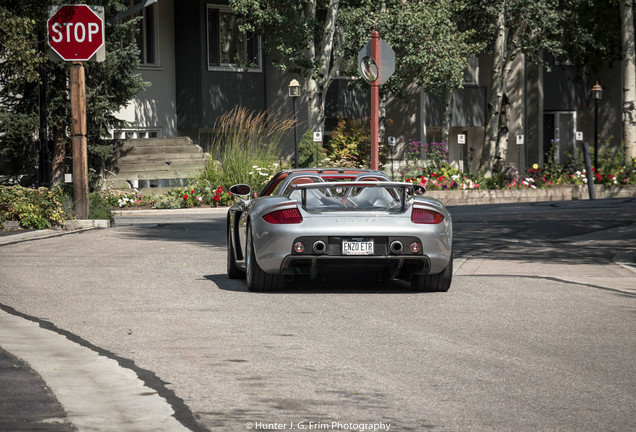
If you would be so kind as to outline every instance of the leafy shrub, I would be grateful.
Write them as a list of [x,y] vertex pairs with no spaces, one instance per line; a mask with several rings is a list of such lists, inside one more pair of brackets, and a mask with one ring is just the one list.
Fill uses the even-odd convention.
[[307,130],[304,135],[303,135],[299,144],[299,167],[307,168],[310,167],[319,167],[325,155],[321,143],[313,141],[313,134],[312,130]]
[[108,204],[107,200],[99,193],[93,193],[89,194],[89,211],[88,218],[98,220],[109,220],[111,223],[114,222],[114,218]]
[[11,220],[20,221],[21,227],[28,228],[45,229],[53,226],[62,224],[67,217],[62,202],[62,190],[59,188],[48,189],[43,187],[36,189],[26,188],[18,186],[0,186],[0,221]]
[[[369,122],[356,119],[340,119],[336,127],[332,132],[331,139],[326,147],[327,160],[324,161],[324,165],[329,166],[366,168],[370,166],[370,139]],[[387,147],[383,144],[379,144],[378,155],[380,169],[387,161]]]
[[167,194],[169,195],[160,196],[156,203],[155,202],[154,208],[159,209],[177,209],[181,208],[181,200],[178,196]]

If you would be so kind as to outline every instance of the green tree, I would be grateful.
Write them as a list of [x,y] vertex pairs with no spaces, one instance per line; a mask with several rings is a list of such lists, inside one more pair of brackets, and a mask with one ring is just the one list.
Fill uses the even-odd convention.
[[330,84],[338,75],[357,76],[357,53],[369,40],[371,31],[375,29],[396,50],[396,73],[384,87],[400,94],[406,84],[415,77],[419,86],[428,89],[441,88],[443,83],[453,87],[459,86],[468,55],[474,52],[474,46],[468,44],[465,32],[459,32],[452,18],[458,4],[451,0],[434,1],[430,0],[387,0],[381,3],[368,0],[312,0],[291,2],[287,0],[230,0],[230,6],[239,17],[244,31],[257,31],[264,36],[264,48],[278,67],[303,76],[308,100],[309,128],[314,131],[323,129],[325,98]]
[[[44,42],[46,37],[47,6],[67,3],[62,0],[49,1],[37,0],[6,0],[0,7],[2,22],[0,37],[0,130],[0,152],[3,160],[0,165],[11,174],[34,172],[37,165],[37,143],[33,137],[37,137],[38,122],[34,121],[40,114],[39,92],[41,84],[46,84],[48,140],[53,146],[53,181],[58,183],[64,171],[67,149],[70,144],[70,107],[68,91],[69,63],[57,62],[48,59]],[[127,8],[121,0],[97,0],[91,3],[105,7],[106,61],[99,63],[85,62],[87,110],[89,164],[97,172],[103,160],[113,149],[115,141],[103,138],[113,129],[124,125],[113,115],[147,86],[136,71],[139,64],[139,51],[132,37],[136,29],[135,18],[122,21],[115,18]],[[31,137],[19,143],[14,137]]]
[[486,51],[492,53],[492,69],[487,104],[486,123],[482,153],[480,160],[480,171],[488,177],[492,175],[496,159],[505,160],[506,156],[508,134],[506,125],[500,124],[500,115],[506,89],[506,85],[514,60],[522,53],[528,62],[544,66],[543,54],[547,52],[558,58],[563,57],[565,51],[563,47],[563,35],[566,28],[572,24],[566,21],[567,12],[562,3],[549,0],[538,0],[530,3],[525,0],[500,0],[485,3],[481,0],[465,0],[461,15],[463,26],[476,30],[477,41],[486,44]]
[[[461,84],[468,57],[479,52],[482,44],[469,42],[473,32],[470,28],[460,31],[455,21],[455,16],[461,9],[460,4],[453,0],[418,0],[405,2],[401,0],[386,0],[382,2],[364,0],[359,7],[343,8],[340,21],[344,29],[345,40],[341,45],[340,54],[347,58],[357,59],[357,53],[369,41],[371,30],[377,30],[396,53],[395,72],[383,87],[395,94],[401,94],[414,79],[417,85],[427,91],[440,91],[447,87],[458,88]],[[357,77],[357,64],[350,61],[347,72]]]
[[[414,81],[424,91],[444,94],[444,129],[446,142],[451,112],[451,97],[454,90],[462,86],[463,75],[467,65],[467,59],[481,51],[483,44],[474,38],[473,30],[468,28],[460,30],[456,22],[458,15],[464,7],[460,2],[453,0],[421,0],[405,2],[401,0],[388,0],[381,2],[363,1],[364,7],[343,9],[341,21],[345,30],[346,36],[341,55],[347,58],[357,58],[357,51],[368,42],[372,30],[378,30],[382,39],[386,40],[396,54],[395,72],[381,90],[385,93],[390,92],[400,96],[407,86]],[[349,61],[350,68],[345,72],[352,76],[357,76],[357,64]]]
[[621,37],[623,58],[623,105],[622,109],[623,131],[623,140],[625,159],[625,164],[630,167],[636,159],[636,53],[634,29],[634,4],[633,0],[620,0]]
[[591,83],[595,82],[600,70],[615,61],[622,62],[623,91],[622,112],[624,157],[624,163],[629,167],[636,156],[636,51],[634,37],[634,0],[591,0],[583,2],[574,0],[563,0],[564,20],[570,24],[565,27],[562,41],[567,60],[585,71]]

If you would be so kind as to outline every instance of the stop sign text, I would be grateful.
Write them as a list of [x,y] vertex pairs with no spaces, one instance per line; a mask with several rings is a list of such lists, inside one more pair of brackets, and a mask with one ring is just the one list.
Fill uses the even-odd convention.
[[102,6],[73,5],[64,5],[62,6],[49,8],[49,19],[47,23],[48,43],[52,51],[56,53],[62,60],[71,61],[87,61],[93,59],[101,62],[105,57],[104,40],[104,11]]

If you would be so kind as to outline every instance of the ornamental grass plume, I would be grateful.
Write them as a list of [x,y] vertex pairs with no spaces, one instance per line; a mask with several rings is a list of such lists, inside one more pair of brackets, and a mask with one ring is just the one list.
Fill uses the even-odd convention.
[[265,111],[250,111],[243,107],[237,107],[221,115],[215,123],[210,152],[211,157],[201,175],[201,179],[207,180],[208,184],[221,185],[226,188],[239,183],[248,184],[254,188],[260,187],[268,179],[263,177],[257,178],[250,174],[253,166],[273,166],[280,159],[280,144],[284,136],[294,128],[295,123],[293,115],[281,115]]

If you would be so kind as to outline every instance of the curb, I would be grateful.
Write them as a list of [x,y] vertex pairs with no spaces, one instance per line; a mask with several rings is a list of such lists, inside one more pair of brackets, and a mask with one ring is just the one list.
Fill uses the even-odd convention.
[[113,210],[112,212],[113,216],[149,216],[173,214],[210,214],[227,213],[230,207],[210,207],[208,208],[196,208],[174,209],[160,209],[138,210]]
[[632,250],[626,252],[620,253],[616,255],[611,260],[616,264],[636,274],[636,250]]
[[111,224],[109,220],[67,220],[61,228],[37,230],[30,230],[22,231],[20,228],[20,223],[16,221],[6,221],[4,224],[6,228],[13,230],[0,235],[0,246],[10,244],[26,241],[51,237],[81,232],[86,230],[98,228],[110,228]]

